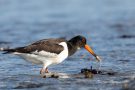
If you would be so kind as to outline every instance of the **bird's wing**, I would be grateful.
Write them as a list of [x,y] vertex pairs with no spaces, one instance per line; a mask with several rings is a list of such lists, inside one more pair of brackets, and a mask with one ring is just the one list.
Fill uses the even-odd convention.
[[3,51],[7,51],[4,53],[11,53],[15,52],[22,53],[33,53],[43,51],[51,53],[58,54],[65,49],[64,48],[61,44],[60,46],[59,43],[66,41],[62,39],[44,39],[39,41],[38,41],[30,45],[24,47],[20,47],[13,49],[8,49]]
[[66,42],[66,40],[61,38],[62,39],[58,38],[58,39],[51,38],[49,39],[43,39],[33,43],[32,45],[41,44],[45,44],[49,43],[54,44],[58,44],[62,42]]

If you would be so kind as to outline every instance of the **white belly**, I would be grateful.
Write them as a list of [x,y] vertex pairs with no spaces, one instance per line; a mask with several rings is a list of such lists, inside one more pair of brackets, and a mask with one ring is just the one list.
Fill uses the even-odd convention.
[[38,52],[36,51],[32,53],[34,54],[30,53],[32,54],[22,53],[15,53],[17,52],[13,53],[22,57],[22,58],[29,62],[31,62],[35,64],[45,64],[49,65],[54,64],[58,64],[65,60],[68,56],[68,52],[67,45],[65,42],[63,42],[59,44],[61,45],[65,48],[64,49],[60,54],[48,53],[50,52],[42,51]]

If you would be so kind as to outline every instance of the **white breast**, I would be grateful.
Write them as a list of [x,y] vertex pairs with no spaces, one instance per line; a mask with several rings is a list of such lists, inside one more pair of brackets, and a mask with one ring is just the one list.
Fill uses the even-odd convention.
[[62,42],[58,45],[62,45],[64,48],[64,49],[58,56],[59,63],[66,59],[68,56],[68,48],[66,43],[64,42]]

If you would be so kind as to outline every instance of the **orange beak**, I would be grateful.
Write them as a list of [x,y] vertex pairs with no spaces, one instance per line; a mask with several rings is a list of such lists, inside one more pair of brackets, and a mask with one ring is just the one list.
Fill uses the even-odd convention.
[[99,56],[96,55],[90,46],[86,44],[84,48],[89,52],[99,61],[101,60]]

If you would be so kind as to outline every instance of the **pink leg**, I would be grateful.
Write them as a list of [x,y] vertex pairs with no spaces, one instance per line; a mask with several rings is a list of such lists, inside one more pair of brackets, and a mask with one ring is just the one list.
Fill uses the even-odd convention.
[[45,71],[45,73],[49,73],[48,68],[46,68]]
[[40,74],[43,75],[44,74],[44,70],[43,67],[40,71]]
[[43,75],[45,73],[49,73],[48,68],[44,66],[40,71],[40,74]]

